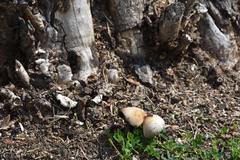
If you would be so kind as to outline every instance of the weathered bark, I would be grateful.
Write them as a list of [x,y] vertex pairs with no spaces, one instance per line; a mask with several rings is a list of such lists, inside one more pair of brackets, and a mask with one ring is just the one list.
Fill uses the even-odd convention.
[[190,19],[191,15],[191,13],[195,4],[197,0],[189,0],[186,2],[184,14],[182,22],[182,27],[185,28],[187,24]]
[[240,13],[234,12],[233,6],[236,1],[232,1],[228,0],[218,1],[213,0],[211,1],[207,1],[203,3],[207,5],[208,12],[202,14],[199,23],[199,29],[202,39],[202,48],[210,53],[213,57],[217,59],[222,67],[227,70],[231,70],[238,62],[240,57],[239,50],[236,41],[235,41],[238,37],[240,35],[232,23],[231,19],[234,18],[236,21],[236,16]]
[[185,7],[183,3],[178,2],[170,5],[165,9],[159,20],[158,28],[159,28],[158,38],[158,42],[161,44],[167,43],[168,42],[173,41],[179,36],[179,32],[181,28],[182,16],[183,18]]
[[145,0],[109,0],[110,13],[111,13],[113,19],[115,24],[115,28],[118,35],[118,36],[119,47],[124,50],[125,53],[129,53],[130,55],[133,59],[135,64],[137,64],[135,67],[135,72],[138,76],[141,81],[145,83],[153,84],[152,77],[153,76],[151,68],[147,65],[145,65],[145,56],[147,55],[146,46],[143,41],[143,34],[141,31],[140,26],[142,22],[143,17],[144,5]]
[[[179,32],[181,28],[181,23],[185,8],[184,4],[179,2],[173,3],[167,7],[165,9],[159,18],[155,21],[153,25],[149,23],[153,23],[149,21],[147,25],[151,25],[150,30],[142,33],[142,30],[138,27],[142,25],[143,18],[151,21],[150,17],[143,17],[144,9],[144,5],[149,5],[146,1],[142,0],[135,1],[131,0],[124,1],[116,0],[110,0],[109,7],[110,5],[110,11],[113,19],[115,23],[115,27],[120,36],[119,40],[120,39],[126,43],[123,45],[130,49],[131,54],[140,57],[144,57],[144,55],[152,51],[147,51],[147,44],[152,42],[143,42],[143,36],[151,37],[154,39],[148,38],[144,38],[148,41],[154,41],[158,43],[163,44],[175,40],[179,36]],[[150,32],[151,29],[153,35],[149,36]]]
[[144,0],[124,0],[126,1],[118,0],[109,0],[109,9],[112,17],[114,21],[116,31],[118,35],[118,40],[122,46],[124,50],[129,50],[133,57],[141,57],[143,58],[145,54],[143,41],[142,36],[142,32],[141,34],[140,28],[138,28],[142,21],[144,8]]
[[66,11],[68,12],[59,12],[61,11],[56,12],[56,19],[60,21],[66,35],[65,40],[65,45],[67,52],[73,52],[77,55],[77,59],[78,71],[74,77],[78,80],[82,80],[86,81],[88,77],[89,76],[94,72],[93,55],[91,48],[93,47],[94,43],[94,35],[92,18],[90,9],[90,5],[87,0],[83,0],[79,1],[77,0],[73,0],[75,1],[70,1],[70,8]]
[[238,50],[236,44],[235,42],[234,44],[234,40],[230,40],[229,36],[225,35],[216,25],[211,17],[207,12],[206,14],[204,14],[200,21],[199,25],[200,27],[200,32],[202,36],[202,44],[205,48],[207,50],[216,58],[219,59],[220,62],[229,69],[231,69],[238,61]]

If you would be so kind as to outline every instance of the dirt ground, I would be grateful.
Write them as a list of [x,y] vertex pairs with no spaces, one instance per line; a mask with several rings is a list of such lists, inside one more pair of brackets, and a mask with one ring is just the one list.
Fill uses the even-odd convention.
[[[133,66],[129,61],[125,61],[115,54],[114,49],[109,38],[106,34],[107,30],[107,21],[104,15],[99,15],[97,11],[93,11],[96,43],[96,51],[100,57],[98,74],[89,78],[89,84],[83,83],[78,87],[57,84],[54,80],[50,85],[49,89],[40,89],[32,87],[30,89],[26,89],[9,84],[2,87],[9,89],[22,99],[21,103],[14,105],[9,102],[9,98],[0,94],[0,158],[8,160],[11,159],[84,159],[88,160],[101,159],[118,159],[117,152],[108,144],[109,133],[116,128],[124,128],[127,124],[119,115],[119,108],[131,106],[137,106],[163,117],[169,127],[167,128],[167,132],[170,136],[177,137],[183,133],[189,131],[195,134],[201,133],[212,134],[225,126],[229,126],[231,131],[231,136],[239,135],[239,128],[230,128],[235,125],[239,125],[240,119],[240,80],[239,76],[228,73],[218,75],[211,65],[204,63],[205,59],[200,56],[196,46],[191,46],[189,53],[182,55],[177,58],[170,53],[156,53],[156,58],[149,59],[149,63],[154,73],[154,85],[150,86],[141,84],[133,72]],[[60,93],[70,97],[78,101],[77,107],[70,109],[62,107],[55,98],[55,93]],[[114,84],[107,82],[105,74],[106,68],[116,68],[120,73],[120,81]],[[104,95],[102,100],[98,105],[90,101],[99,94]],[[166,54],[166,56],[160,56]]]

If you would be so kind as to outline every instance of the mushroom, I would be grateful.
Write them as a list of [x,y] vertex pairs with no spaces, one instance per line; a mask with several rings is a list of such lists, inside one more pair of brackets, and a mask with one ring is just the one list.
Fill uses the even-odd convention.
[[125,107],[127,108],[122,108],[121,111],[123,114],[127,122],[131,125],[135,127],[137,127],[141,126],[144,120],[147,115],[145,111],[142,109],[135,107]]
[[156,115],[148,115],[145,119],[143,123],[143,131],[144,137],[149,138],[153,137],[161,132],[165,127],[165,123],[164,121],[160,116]]

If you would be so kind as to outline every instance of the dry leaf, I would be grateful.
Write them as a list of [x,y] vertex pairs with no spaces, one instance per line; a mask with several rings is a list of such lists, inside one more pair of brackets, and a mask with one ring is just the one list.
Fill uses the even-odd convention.
[[132,79],[132,78],[128,78],[125,80],[131,84],[138,86],[141,84],[137,81]]

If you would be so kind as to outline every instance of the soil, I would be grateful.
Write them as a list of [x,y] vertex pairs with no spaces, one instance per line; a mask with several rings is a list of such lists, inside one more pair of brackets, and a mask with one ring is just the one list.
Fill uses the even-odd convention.
[[[219,73],[201,57],[201,53],[196,46],[191,46],[187,53],[178,56],[178,58],[170,53],[156,53],[154,58],[148,60],[151,67],[154,72],[154,84],[150,86],[141,83],[133,72],[134,66],[128,61],[121,59],[115,52],[111,38],[107,33],[108,29],[108,24],[112,21],[104,15],[99,14],[99,8],[93,10],[96,44],[96,51],[99,56],[99,69],[97,74],[89,78],[88,85],[82,82],[80,87],[58,84],[54,79],[48,89],[44,89],[31,87],[27,89],[17,85],[9,84],[1,87],[8,89],[21,98],[21,103],[13,104],[10,98],[0,94],[0,159],[84,159],[88,160],[101,159],[118,159],[116,150],[114,150],[108,142],[110,132],[117,128],[124,128],[129,125],[123,120],[119,114],[119,108],[133,106],[137,106],[162,117],[168,126],[166,130],[169,135],[173,137],[177,137],[183,133],[189,131],[194,134],[203,133],[211,135],[223,127],[228,125],[231,131],[231,136],[239,135],[240,131],[232,126],[239,125],[240,119],[240,77],[233,74],[227,73]],[[78,106],[72,109],[62,107],[54,96],[59,92],[78,101]],[[116,68],[120,73],[120,80],[116,83],[109,83],[104,72],[108,68]],[[99,94],[103,94],[103,100],[97,105],[91,100]]]

